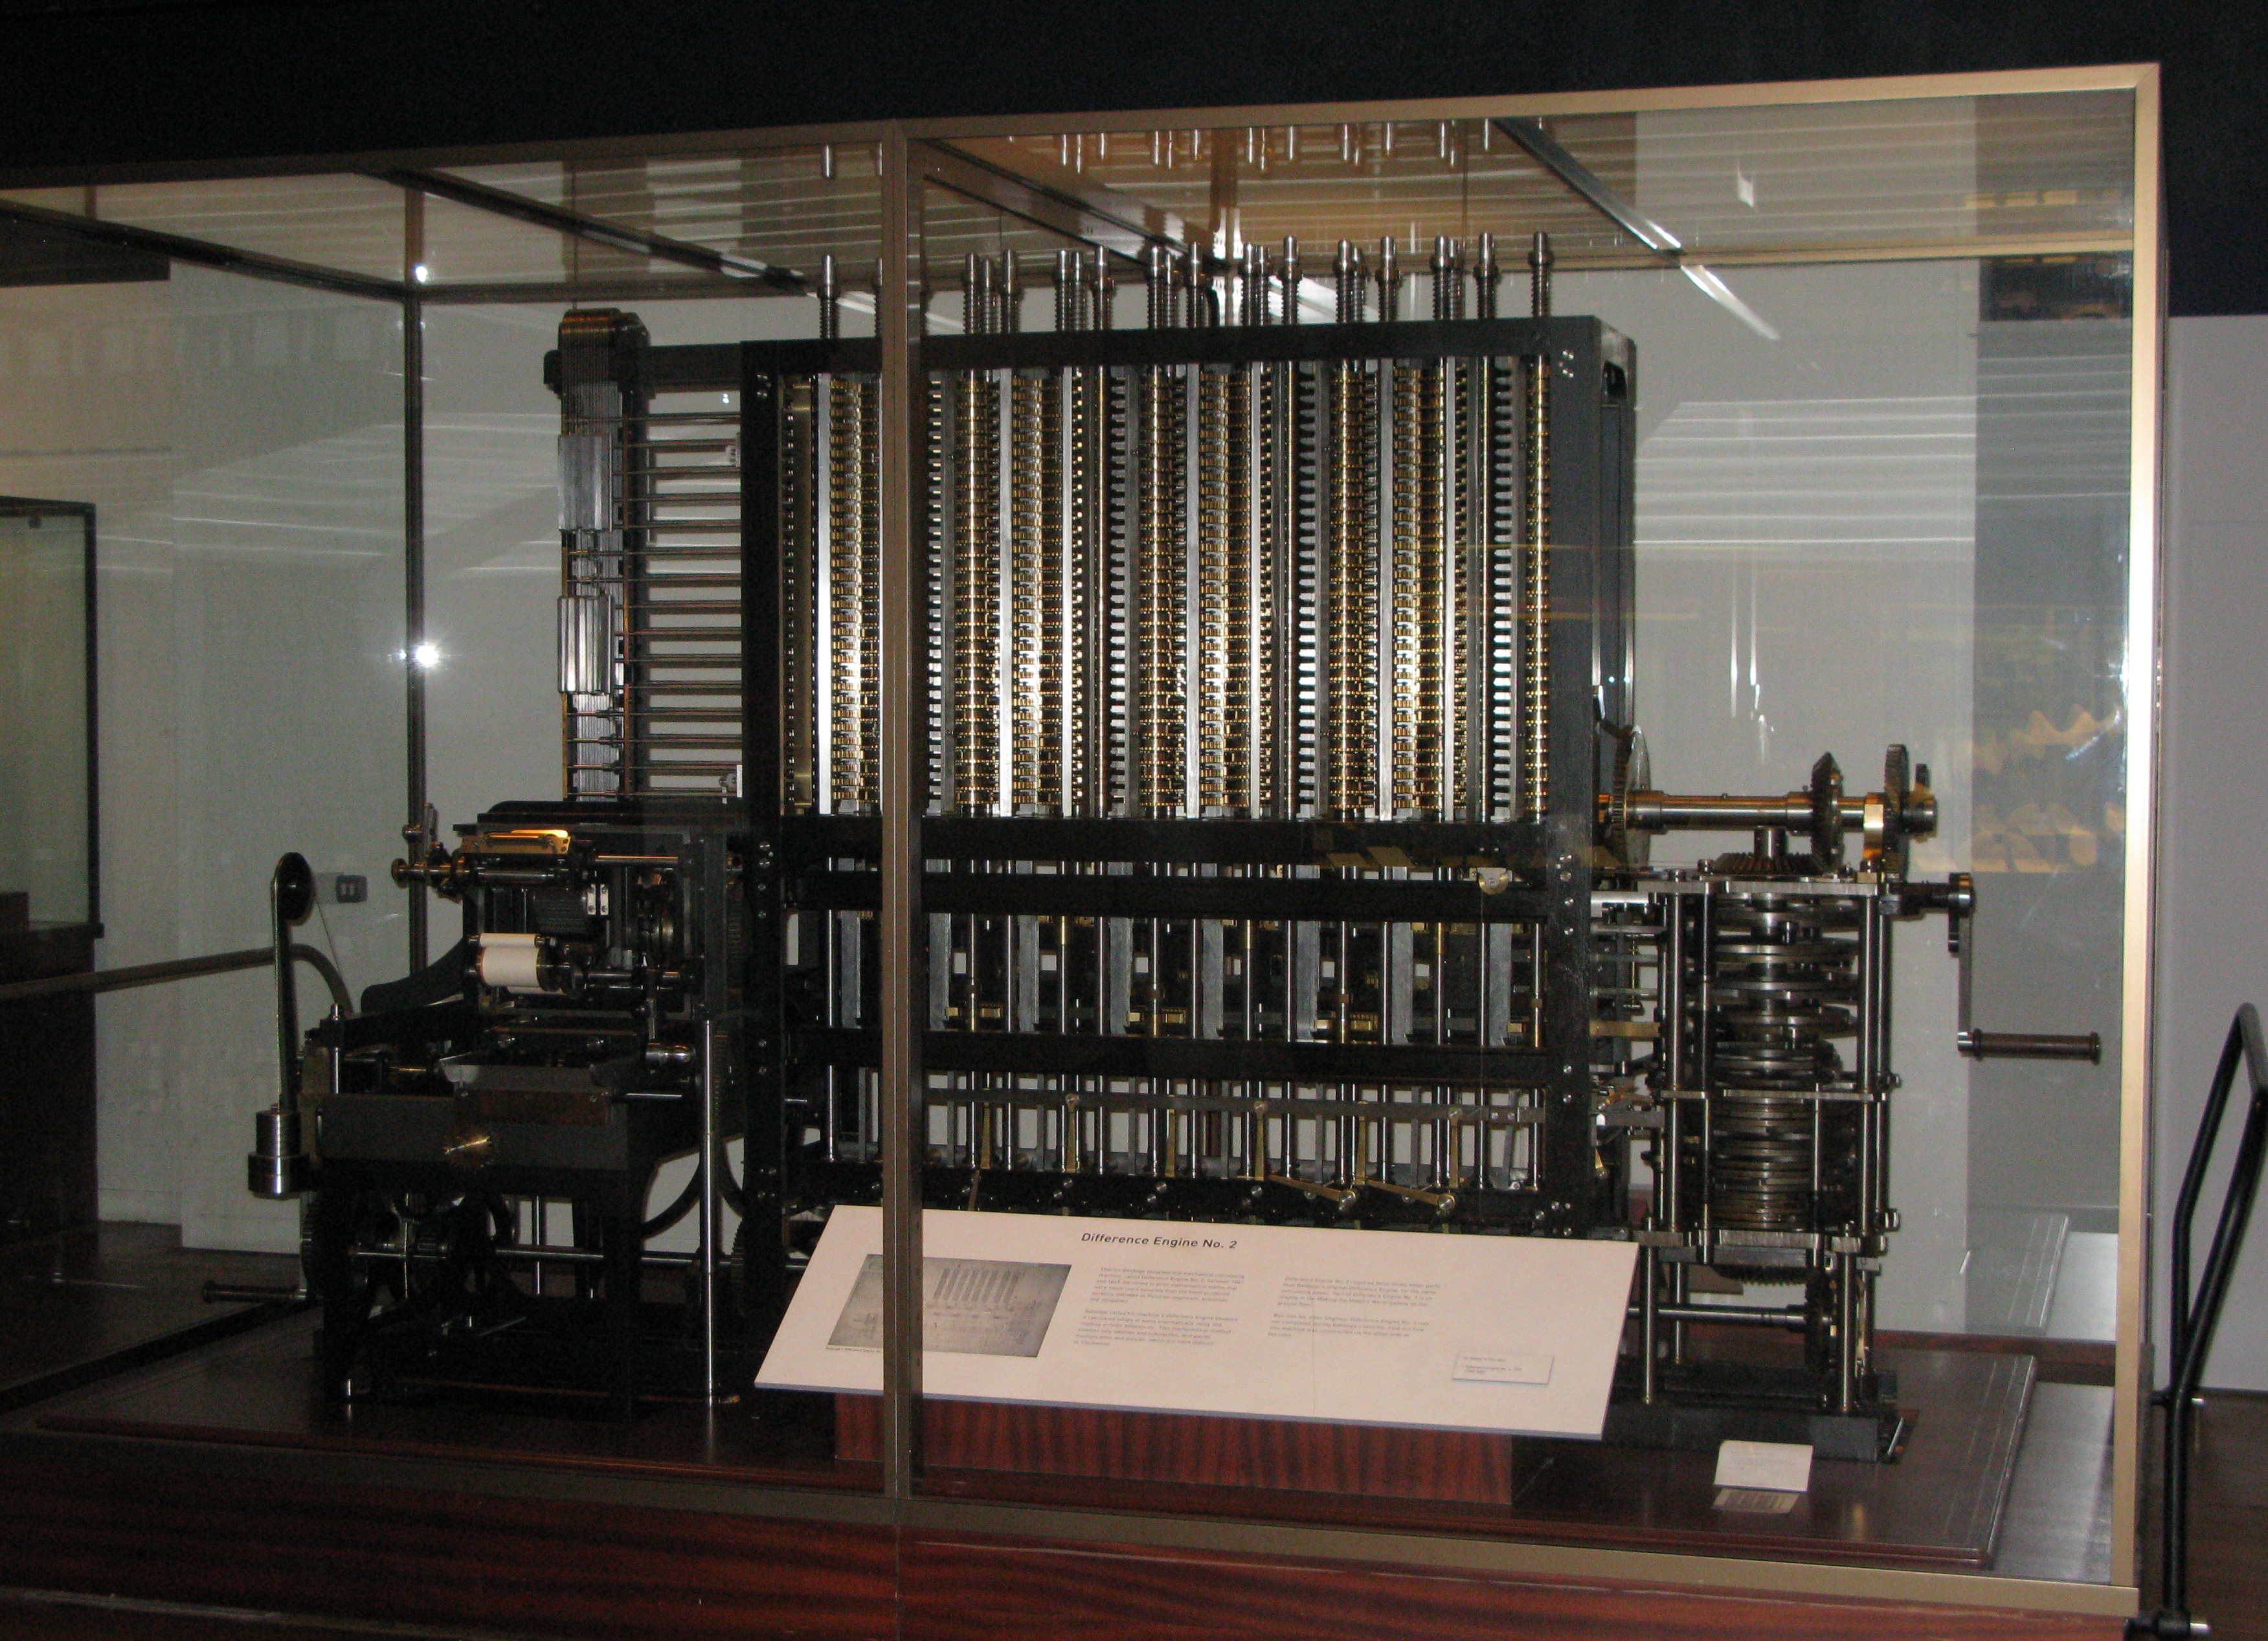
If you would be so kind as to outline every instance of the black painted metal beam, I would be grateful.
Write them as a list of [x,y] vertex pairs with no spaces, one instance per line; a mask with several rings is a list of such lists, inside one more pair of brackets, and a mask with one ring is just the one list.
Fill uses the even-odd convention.
[[387,182],[550,231],[725,277],[754,281],[776,291],[799,295],[809,290],[809,282],[798,271],[668,237],[619,225],[517,194],[439,172],[402,169],[372,173]]
[[14,202],[0,201],[0,218],[21,222],[79,237],[92,243],[164,256],[172,261],[350,296],[399,304],[411,292],[408,284],[159,231],[53,210]]

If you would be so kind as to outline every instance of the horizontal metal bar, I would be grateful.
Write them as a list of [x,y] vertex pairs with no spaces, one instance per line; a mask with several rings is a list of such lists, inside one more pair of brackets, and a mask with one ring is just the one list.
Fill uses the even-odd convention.
[[209,955],[0,984],[0,1003],[82,993],[99,994],[273,965],[274,947],[263,946]]
[[[1380,867],[1473,866],[1539,871],[1543,863],[1543,831],[1537,822],[1321,821],[1240,819],[1174,820],[929,816],[922,823],[923,855],[930,860],[1083,861]],[[807,860],[875,857],[880,824],[875,817],[803,814],[781,818],[782,841],[792,854]]]
[[1179,247],[1184,241],[1173,232],[1165,215],[1140,202],[1075,177],[1058,177],[1042,180],[1026,173],[1012,172],[954,148],[931,142],[914,148],[924,180],[1071,240],[1082,241],[1113,252],[1128,263],[1138,266],[1145,247],[1152,243]]
[[558,305],[637,302],[652,300],[746,299],[792,294],[748,279],[688,273],[590,275],[574,279],[491,282],[442,281],[418,287],[421,301],[433,305]]
[[1652,250],[1673,257],[1683,248],[1677,237],[1630,204],[1549,135],[1540,118],[1503,118],[1492,124],[1558,180],[1608,219]]
[[[1439,1046],[932,1031],[923,1036],[923,1066],[932,1071],[968,1071],[1014,1075],[1133,1076],[1182,1079],[1257,1080],[1313,1084],[1482,1083],[1530,1086],[1544,1083],[1557,1070],[1555,1056],[1535,1050]],[[831,1027],[805,1031],[795,1037],[796,1056],[804,1063],[873,1066],[880,1061],[878,1033]]]
[[615,224],[523,195],[437,171],[401,168],[375,173],[395,186],[445,199],[464,206],[703,272],[758,282],[786,293],[800,294],[808,289],[807,282],[796,271],[654,233]]
[[200,1296],[202,1302],[210,1304],[298,1304],[306,1302],[309,1296],[305,1285],[243,1284],[209,1280],[201,1286]]
[[335,293],[397,304],[406,300],[415,289],[403,282],[380,279],[163,232],[11,202],[0,202],[0,220],[14,220],[67,233],[92,242],[164,256],[170,260]]
[[[932,1107],[982,1105],[1060,1111],[1069,1099],[1079,1108],[1116,1112],[1156,1110],[1233,1113],[1271,1113],[1300,1116],[1356,1115],[1395,1122],[1451,1121],[1484,1128],[1534,1127],[1543,1121],[1542,1110],[1530,1104],[1492,1106],[1428,1100],[1404,1101],[1290,1094],[1263,1095],[1202,1095],[1080,1091],[1071,1096],[1061,1092],[1008,1087],[924,1089],[922,1100]],[[1341,1084],[1314,1085],[1336,1090]]]
[[[931,872],[923,876],[923,907],[932,912],[1008,916],[1185,918],[1233,921],[1363,922],[1479,924],[1533,921],[1549,915],[1553,901],[1537,890],[1507,890],[1492,894],[1469,882],[1376,879]],[[819,874],[799,880],[790,893],[798,909],[876,909],[880,894],[878,873],[857,872]]]

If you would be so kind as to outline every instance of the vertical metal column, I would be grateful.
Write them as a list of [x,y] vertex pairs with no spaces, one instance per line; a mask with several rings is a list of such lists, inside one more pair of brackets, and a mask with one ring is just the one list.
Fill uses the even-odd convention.
[[875,306],[880,347],[881,694],[880,934],[880,1120],[884,1248],[883,1387],[880,1443],[885,1497],[911,1498],[920,1475],[923,1314],[920,1029],[926,1017],[926,985],[923,975],[920,827],[927,750],[923,700],[922,570],[914,532],[914,416],[921,316],[918,175],[902,128],[893,124],[881,140],[880,274]]
[[[412,188],[404,192],[402,339],[403,410],[404,627],[406,803],[405,833],[419,857],[433,840],[428,835],[425,668],[421,655],[425,644],[423,343],[423,304],[417,291],[423,260],[423,193]],[[410,973],[421,971],[429,960],[427,890],[421,881],[407,887],[408,961]]]

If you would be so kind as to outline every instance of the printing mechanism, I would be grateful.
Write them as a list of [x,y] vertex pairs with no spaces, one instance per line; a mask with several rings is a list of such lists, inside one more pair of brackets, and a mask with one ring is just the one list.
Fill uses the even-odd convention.
[[[1798,790],[1757,797],[1679,795],[1653,786],[1635,691],[1634,346],[1596,320],[1552,314],[1549,245],[1528,247],[1527,316],[1501,316],[1496,247],[1439,242],[1425,266],[1340,244],[1326,281],[1306,277],[1300,249],[968,261],[959,332],[921,341],[914,415],[923,1027],[918,1135],[929,1206],[1413,1232],[1621,1238],[1642,1249],[1609,1440],[1705,1447],[1728,1437],[1809,1442],[1830,1458],[1895,1457],[1902,1417],[1873,1348],[1874,1280],[1893,1244],[1891,950],[1897,925],[1941,913],[1962,960],[1963,1050],[2088,1056],[2091,1038],[2002,1038],[1967,1028],[1968,879],[1917,880],[1910,853],[1938,824],[1926,773],[1894,746],[1861,792],[1823,755]],[[711,1395],[743,1385],[831,1208],[880,1200],[879,933],[884,603],[878,344],[838,335],[840,283],[828,265],[818,340],[664,349],[627,313],[571,313],[547,372],[561,399],[563,798],[501,807],[399,874],[464,905],[467,944],[436,972],[315,1033],[330,1056],[308,1239],[335,1390],[402,1339],[540,1374],[582,1317],[626,1395],[660,1340],[679,1340]],[[674,1155],[699,1159],[681,1203],[704,1228],[674,1268],[644,1253],[655,1170]],[[1653,866],[1656,839],[1707,835],[1698,865]],[[1052,286],[1053,327],[1025,330],[1027,287]],[[575,1202],[564,1234],[530,1204]]]
[[[725,800],[676,798],[595,815],[553,804],[507,805],[460,828],[458,846],[397,863],[394,875],[462,907],[463,939],[423,974],[364,992],[362,1012],[315,1028],[302,1086],[320,1164],[306,1221],[310,1291],[323,1306],[321,1367],[328,1390],[342,1398],[423,1382],[490,1381],[633,1396],[640,1390],[698,1395],[714,1329],[738,1334],[704,1177],[725,1201],[746,1203],[706,1137],[744,1126],[740,1083],[721,1059],[716,1026],[733,1012],[747,964],[736,818]],[[708,1255],[654,1255],[648,1241],[689,1217],[709,1228]],[[648,1203],[657,1170],[672,1156],[695,1159],[686,1184],[665,1207]]]

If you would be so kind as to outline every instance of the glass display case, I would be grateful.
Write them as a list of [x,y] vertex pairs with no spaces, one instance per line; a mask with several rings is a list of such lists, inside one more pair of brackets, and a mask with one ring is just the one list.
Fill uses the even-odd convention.
[[[2161,265],[2154,70],[2110,69],[1890,82],[877,125],[501,156],[351,174],[0,194],[0,211],[164,232],[306,266],[405,313],[410,805],[394,880],[409,970],[305,1035],[306,1247],[324,1325],[309,1418],[424,1447],[485,1417],[554,1466],[589,1446],[526,1416],[528,1394],[615,1403],[647,1458],[777,1488],[777,1514],[862,1509],[916,1529],[2088,1615],[2133,1611],[2142,1422]],[[38,806],[63,854],[26,884],[63,908],[88,812]]]
[[98,922],[94,752],[94,512],[88,504],[0,497],[0,608],[7,623],[4,645],[13,670],[0,765],[4,820],[0,820],[0,927],[17,934],[36,927],[91,924]]

